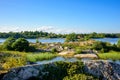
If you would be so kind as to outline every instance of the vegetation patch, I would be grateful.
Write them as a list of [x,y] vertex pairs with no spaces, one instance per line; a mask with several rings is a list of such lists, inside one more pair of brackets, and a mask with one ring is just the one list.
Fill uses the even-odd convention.
[[34,62],[44,60],[48,60],[53,58],[57,56],[58,55],[54,54],[46,52],[47,53],[33,53],[35,54],[31,53],[27,54],[27,61],[32,62]]
[[15,67],[24,66],[26,63],[26,54],[23,52],[9,51],[1,51],[0,54],[0,73],[1,73]]
[[98,79],[91,75],[89,75],[85,73],[83,68],[84,68],[83,62],[79,61],[75,62],[63,62],[61,61],[53,63],[56,64],[52,66],[46,65],[45,70],[50,73],[42,78],[45,80],[49,80],[47,79],[52,80],[98,80]]
[[110,51],[112,52],[103,53],[99,53],[98,55],[100,59],[104,59],[107,60],[105,59],[109,60],[107,59],[116,60],[120,60],[120,52]]

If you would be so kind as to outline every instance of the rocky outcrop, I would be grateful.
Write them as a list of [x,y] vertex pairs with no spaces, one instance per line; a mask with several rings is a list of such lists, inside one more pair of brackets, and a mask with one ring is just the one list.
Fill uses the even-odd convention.
[[86,61],[84,62],[85,66],[84,70],[86,70],[84,71],[95,76],[99,78],[99,79],[106,80],[120,80],[120,65],[115,63],[115,62],[101,61],[97,60],[99,61],[92,60],[90,61]]
[[[16,68],[11,69],[3,78],[2,80],[28,80],[32,78],[33,77],[37,77],[38,75],[41,80],[43,76],[47,74],[47,72],[44,72],[44,66],[46,65],[31,65],[29,66],[28,66]],[[51,65],[51,64],[50,63],[50,65]]]
[[74,56],[74,57],[79,58],[91,58],[92,59],[97,58],[99,57],[95,54],[77,54],[75,55]]
[[[99,61],[95,60],[92,60],[88,61],[84,61],[85,66],[84,66],[83,70],[84,69],[83,71],[89,74],[93,75],[97,77],[101,80],[120,80],[120,65],[113,62],[103,61],[99,60],[101,61],[97,60]],[[50,63],[48,64],[38,65],[34,65],[22,67],[12,69],[4,76],[2,80],[30,80],[30,79],[32,80],[32,78],[39,77],[39,80],[44,80],[43,77],[49,74],[49,72],[45,70],[45,66],[49,65],[50,66],[55,66],[54,63]],[[56,75],[55,73],[54,76]]]

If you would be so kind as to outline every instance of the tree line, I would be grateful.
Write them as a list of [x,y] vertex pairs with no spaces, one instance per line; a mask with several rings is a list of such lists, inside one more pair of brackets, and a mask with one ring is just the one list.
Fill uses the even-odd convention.
[[[47,38],[65,38],[69,35],[72,34],[73,36],[73,33],[67,34],[59,34],[51,33],[40,31],[23,31],[21,32],[7,32],[9,33],[4,32],[0,32],[0,38],[6,38],[10,37],[19,38],[38,38],[42,37]],[[78,34],[74,33],[74,34],[76,37],[77,38],[120,38],[120,33],[98,33],[94,32],[93,33],[89,33],[85,34],[87,33],[82,34],[84,33]]]

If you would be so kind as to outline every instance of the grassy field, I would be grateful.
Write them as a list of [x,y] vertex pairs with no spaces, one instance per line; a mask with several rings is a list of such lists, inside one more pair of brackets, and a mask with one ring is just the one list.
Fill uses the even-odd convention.
[[34,62],[38,61],[51,59],[57,56],[58,55],[54,54],[46,52],[47,53],[36,53],[32,54],[34,53],[27,54],[27,61]]
[[120,60],[120,52],[110,51],[112,52],[104,53],[99,53],[98,55],[100,59],[106,59],[104,60],[108,59],[115,60]]

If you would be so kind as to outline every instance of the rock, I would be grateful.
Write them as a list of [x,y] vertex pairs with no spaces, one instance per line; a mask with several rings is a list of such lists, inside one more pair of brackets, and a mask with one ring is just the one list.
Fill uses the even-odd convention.
[[75,55],[74,56],[74,57],[79,58],[97,58],[99,57],[95,54],[77,54]]
[[[83,69],[83,70],[85,73],[93,75],[97,77],[101,80],[120,80],[120,65],[115,63],[116,62],[112,62],[101,60],[91,60],[87,61],[84,61],[84,65],[85,65]],[[51,75],[51,72],[50,74],[49,74],[48,70],[47,72],[45,66],[55,66],[54,63],[47,63],[49,64],[44,64],[40,65],[40,64],[28,66],[20,67],[11,69],[7,74],[6,73],[2,80],[34,80],[37,76],[39,79],[40,80],[44,80],[43,76],[50,75]],[[54,76],[51,77],[57,76],[55,75],[57,74],[52,74]],[[53,67],[53,68],[57,69],[54,67]],[[54,78],[52,79],[54,80]]]
[[[16,68],[11,69],[7,74],[7,76],[6,74],[3,78],[3,80],[26,80],[30,78],[31,77],[35,77],[39,75],[41,73],[45,73],[41,71],[44,69],[44,65],[35,65],[33,66],[28,66]],[[46,74],[42,74],[40,77],[44,76]]]
[[75,53],[74,51],[63,51],[57,54],[61,55],[67,55]]
[[99,61],[95,60],[90,60],[92,61],[88,61],[84,62],[85,66],[84,71],[85,69],[85,72],[93,75],[97,77],[101,80],[120,80],[120,65],[113,62],[103,61],[101,61],[97,60]]
[[65,50],[68,50],[68,47],[64,47]]

